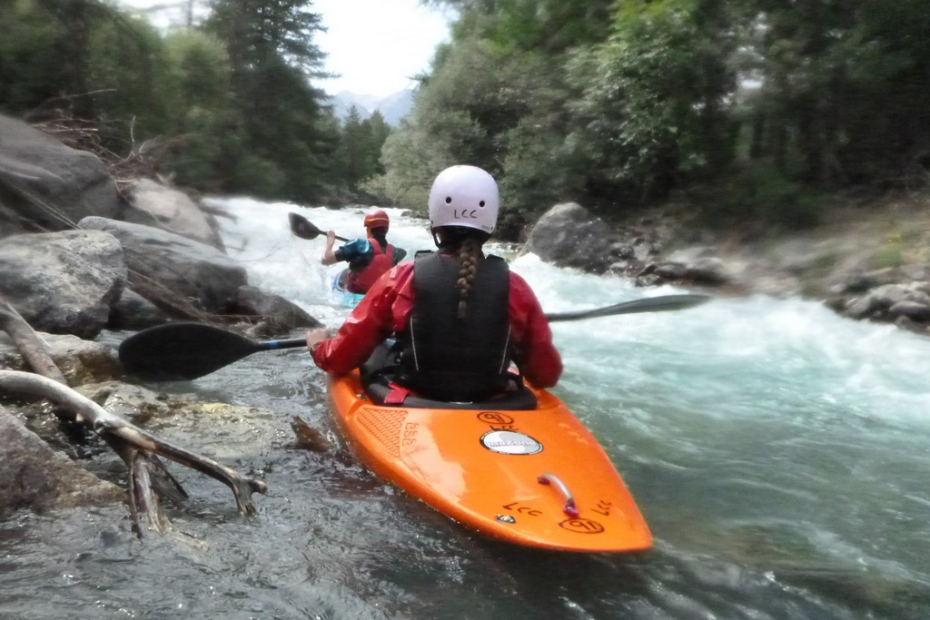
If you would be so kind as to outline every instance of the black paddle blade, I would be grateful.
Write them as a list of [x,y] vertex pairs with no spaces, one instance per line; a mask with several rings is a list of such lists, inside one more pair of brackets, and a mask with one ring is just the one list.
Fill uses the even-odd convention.
[[263,345],[240,335],[209,325],[193,323],[172,323],[141,331],[123,341],[119,348],[119,358],[125,373],[140,379],[157,381],[180,380],[192,380],[211,373],[254,352],[265,350]]
[[298,237],[307,240],[312,240],[318,237],[323,232],[301,215],[292,212],[288,214],[290,228],[293,234]]

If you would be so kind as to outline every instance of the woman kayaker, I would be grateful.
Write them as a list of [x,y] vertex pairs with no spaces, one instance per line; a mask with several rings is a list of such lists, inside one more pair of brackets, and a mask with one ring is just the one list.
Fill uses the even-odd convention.
[[325,328],[308,331],[306,340],[316,365],[329,373],[343,374],[365,363],[376,347],[394,334],[395,383],[429,399],[457,402],[472,402],[494,397],[513,385],[513,375],[507,371],[512,360],[526,381],[537,387],[554,386],[562,373],[562,361],[553,344],[549,325],[531,288],[519,275],[511,272],[503,258],[483,255],[482,247],[495,228],[499,207],[498,187],[492,176],[480,168],[459,165],[441,171],[432,185],[428,205],[431,230],[439,252],[419,252],[415,260],[395,267],[377,281],[332,339]]
[[321,260],[322,265],[331,265],[342,260],[348,262],[349,266],[346,272],[345,289],[352,293],[365,294],[378,278],[397,264],[406,256],[406,252],[389,244],[385,238],[389,228],[389,216],[382,210],[374,210],[366,215],[363,222],[367,232],[366,239],[354,239],[334,251],[335,231],[328,231],[326,244]]

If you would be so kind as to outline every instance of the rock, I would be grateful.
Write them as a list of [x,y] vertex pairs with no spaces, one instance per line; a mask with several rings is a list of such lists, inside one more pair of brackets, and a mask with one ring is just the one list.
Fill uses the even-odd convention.
[[137,385],[128,384],[117,381],[105,381],[98,383],[86,384],[75,390],[93,401],[108,411],[121,417],[138,426],[143,427],[154,419],[164,418],[172,415],[179,405],[169,401],[167,397]]
[[731,278],[727,272],[727,265],[723,260],[716,256],[711,248],[701,246],[697,246],[676,251],[656,267],[654,273],[663,279],[672,282],[681,282],[716,286],[728,284]]
[[123,292],[118,302],[111,307],[107,328],[115,330],[141,330],[166,323],[171,320],[168,315],[156,306],[140,295],[127,288]]
[[112,235],[99,231],[74,230],[66,232],[16,235],[0,239],[0,292],[34,329],[55,333],[72,334],[88,339],[95,338],[107,323],[111,306],[119,299],[127,280],[127,269],[120,244]]
[[[121,367],[115,351],[109,347],[99,343],[82,339],[69,335],[59,335],[37,332],[42,341],[48,345],[50,354],[57,367],[62,371],[70,386],[75,386],[119,378],[122,373]],[[4,365],[13,370],[31,371],[25,365],[15,347],[4,333],[0,332],[0,365]]]
[[874,297],[869,295],[848,299],[843,306],[842,314],[847,317],[857,320],[868,318],[879,309],[879,305]]
[[893,304],[888,310],[889,315],[893,317],[906,317],[911,320],[921,323],[925,323],[930,322],[930,305],[917,301],[905,300]]
[[18,510],[27,509],[38,511],[55,508],[64,508],[108,502],[112,503],[125,501],[126,495],[122,489],[97,477],[76,465],[65,456],[52,450],[43,440],[29,430],[12,414],[0,406],[0,443],[3,447],[3,457],[0,461],[0,518]]
[[567,203],[554,206],[541,217],[531,231],[521,254],[534,253],[543,260],[564,267],[572,267],[596,273],[605,273],[611,264],[611,243],[608,227],[598,218],[594,216],[585,208],[575,203]]
[[266,325],[260,332],[268,336],[287,332],[299,327],[321,327],[321,323],[295,304],[278,295],[265,293],[253,286],[242,286],[238,291],[235,300],[228,309],[228,313],[243,315],[251,320],[260,321]]
[[83,217],[94,215],[112,218],[118,218],[122,209],[116,185],[102,162],[92,153],[70,148],[55,138],[18,120],[0,115],[0,191],[3,207],[0,211],[0,237],[28,231],[59,231],[72,228]]
[[685,279],[687,272],[687,267],[684,263],[670,261],[658,264],[652,272],[659,277],[665,280],[672,281],[677,281]]
[[160,184],[149,179],[141,179],[133,186],[130,203],[130,207],[126,209],[123,219],[129,222],[156,227],[200,242],[224,251],[223,243],[218,232],[218,228],[213,217],[204,212],[196,203],[183,192]]
[[129,272],[129,284],[132,289],[169,314],[185,316],[184,312],[199,311],[214,314],[223,314],[242,286],[247,285],[246,270],[214,247],[153,227],[90,216],[79,223],[82,229],[102,230],[111,233],[121,242]]

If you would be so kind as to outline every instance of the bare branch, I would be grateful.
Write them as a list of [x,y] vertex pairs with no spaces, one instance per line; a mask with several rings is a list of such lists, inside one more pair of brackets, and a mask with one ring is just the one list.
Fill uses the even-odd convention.
[[157,454],[189,467],[224,483],[233,491],[238,510],[244,514],[255,514],[255,508],[250,496],[256,492],[264,494],[268,488],[263,481],[241,475],[235,471],[212,460],[162,440],[123,419],[107,411],[88,398],[53,380],[30,373],[6,370],[0,372],[0,389],[13,393],[26,394],[47,398],[73,412],[75,421],[80,421],[88,425],[99,435],[109,442],[115,439],[132,449]]
[[7,300],[0,296],[0,329],[8,333],[13,340],[20,355],[35,372],[67,386],[67,381],[51,357],[47,344],[40,340],[36,333]]

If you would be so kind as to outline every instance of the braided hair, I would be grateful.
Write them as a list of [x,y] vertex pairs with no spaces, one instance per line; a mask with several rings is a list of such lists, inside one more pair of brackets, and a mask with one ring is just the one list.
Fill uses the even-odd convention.
[[467,303],[475,276],[480,262],[484,260],[482,245],[489,238],[490,234],[471,228],[450,226],[437,229],[440,239],[439,247],[441,251],[448,252],[458,259],[460,268],[456,286],[460,297],[457,312],[457,319],[464,320],[467,308]]

